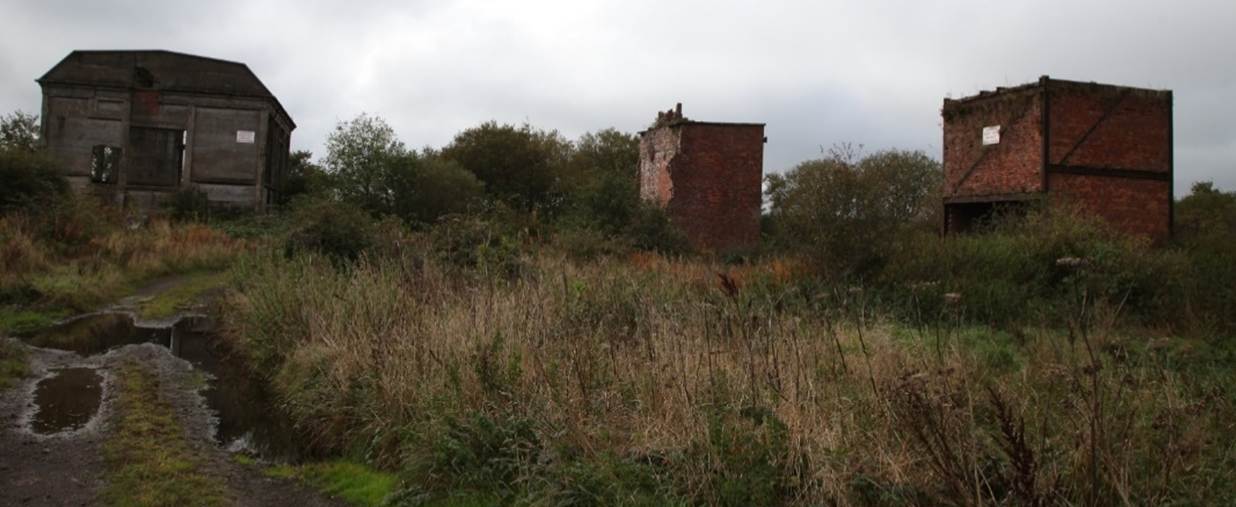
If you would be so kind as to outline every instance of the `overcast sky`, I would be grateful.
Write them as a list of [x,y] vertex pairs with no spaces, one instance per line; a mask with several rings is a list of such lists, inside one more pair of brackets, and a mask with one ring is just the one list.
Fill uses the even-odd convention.
[[568,137],[608,127],[637,132],[679,100],[690,119],[767,123],[765,172],[782,171],[838,142],[852,142],[873,150],[891,147],[922,150],[939,159],[941,99],[966,96],[985,89],[1033,81],[1045,73],[1058,78],[1175,90],[1176,193],[1185,193],[1193,180],[1212,180],[1225,189],[1236,190],[1236,0],[1120,1],[752,1],[748,2],[648,0],[594,1],[225,1],[191,2],[0,0],[0,112],[40,110],[40,90],[34,81],[72,49],[168,49],[248,63],[298,123],[292,144],[321,156],[325,136],[337,122],[367,111],[385,118],[408,146],[442,146],[458,131],[488,120],[557,129]]

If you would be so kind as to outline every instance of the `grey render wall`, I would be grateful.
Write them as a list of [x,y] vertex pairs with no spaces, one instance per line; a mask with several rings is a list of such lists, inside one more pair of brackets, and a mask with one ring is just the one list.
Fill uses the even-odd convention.
[[[74,188],[101,196],[119,204],[152,206],[189,185],[204,191],[213,204],[261,209],[276,197],[287,166],[291,132],[295,126],[272,97],[248,96],[162,88],[157,82],[149,86],[129,86],[115,77],[134,72],[130,61],[119,57],[113,64],[129,68],[113,69],[110,61],[86,69],[92,71],[72,80],[43,78],[42,138]],[[97,146],[120,148],[118,170],[110,182],[91,181],[92,168]],[[192,56],[157,52],[156,56],[172,57],[174,63],[187,67],[184,72],[198,71],[197,63],[212,65],[217,61]],[[227,89],[229,81],[214,83]]]

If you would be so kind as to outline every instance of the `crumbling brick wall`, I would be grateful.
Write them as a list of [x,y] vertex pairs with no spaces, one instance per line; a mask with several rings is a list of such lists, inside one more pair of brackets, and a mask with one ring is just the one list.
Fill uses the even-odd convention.
[[640,154],[640,189],[642,198],[665,209],[672,223],[684,233],[693,247],[702,250],[720,252],[749,248],[758,244],[762,194],[763,124],[693,122],[682,118],[680,109],[661,114],[653,128],[641,133]]

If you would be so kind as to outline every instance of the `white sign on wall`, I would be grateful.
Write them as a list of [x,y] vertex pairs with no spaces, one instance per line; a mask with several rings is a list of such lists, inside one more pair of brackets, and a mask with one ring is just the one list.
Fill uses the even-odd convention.
[[987,126],[982,129],[982,144],[985,146],[999,144],[1001,135],[1001,127],[998,125],[994,126]]
[[236,142],[244,144],[253,144],[255,141],[255,132],[248,130],[237,130],[236,133]]

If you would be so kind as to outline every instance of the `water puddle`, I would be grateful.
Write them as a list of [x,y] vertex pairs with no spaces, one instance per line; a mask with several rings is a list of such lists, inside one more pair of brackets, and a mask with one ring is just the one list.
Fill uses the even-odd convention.
[[120,346],[148,342],[166,343],[171,329],[144,328],[140,329],[135,325],[132,317],[122,313],[104,313],[83,316],[52,327],[25,338],[26,343],[39,347],[61,350],[73,351],[83,356],[95,355]]
[[50,434],[76,430],[84,427],[97,412],[100,406],[102,397],[102,378],[93,368],[65,368],[52,371],[52,375],[38,382],[35,389],[34,398],[38,410],[34,415],[32,422],[33,431],[40,434]]
[[[131,315],[121,313],[104,313],[82,317],[26,338],[27,343],[41,347],[72,351],[84,356],[99,354],[129,344],[154,343],[167,347],[173,354],[213,377],[203,394],[209,407],[217,416],[216,442],[232,450],[244,450],[267,458],[288,460],[300,457],[296,433],[271,412],[269,397],[262,385],[240,361],[230,357],[220,344],[210,322],[206,318],[187,317],[167,328],[149,328],[136,325]],[[41,381],[35,393],[40,413],[67,410],[77,414],[84,409],[67,407],[89,406],[93,398],[93,412],[97,410],[101,391],[97,373],[87,368],[72,368],[61,371],[59,375]],[[45,383],[56,382],[54,391],[60,394],[39,397]]]

